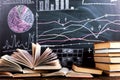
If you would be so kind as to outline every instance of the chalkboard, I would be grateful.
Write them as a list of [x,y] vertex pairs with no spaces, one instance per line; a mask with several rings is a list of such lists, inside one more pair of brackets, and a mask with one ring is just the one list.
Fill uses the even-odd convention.
[[64,52],[64,49],[78,49],[83,50],[81,54],[86,55],[86,53],[91,54],[93,54],[93,44],[94,42],[113,41],[119,41],[120,39],[120,10],[119,0],[1,0],[0,3],[0,49],[1,55],[8,53],[11,54],[16,48],[20,48],[25,49],[30,51],[31,49],[31,42],[38,42],[43,47],[50,47],[56,50],[57,49],[62,49]]

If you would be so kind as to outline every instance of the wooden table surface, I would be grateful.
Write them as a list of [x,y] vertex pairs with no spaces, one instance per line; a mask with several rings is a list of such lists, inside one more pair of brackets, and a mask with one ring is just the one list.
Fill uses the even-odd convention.
[[109,77],[103,76],[100,76],[92,78],[85,79],[87,78],[73,78],[59,77],[50,77],[44,78],[40,77],[32,78],[0,78],[0,80],[120,80],[120,77]]

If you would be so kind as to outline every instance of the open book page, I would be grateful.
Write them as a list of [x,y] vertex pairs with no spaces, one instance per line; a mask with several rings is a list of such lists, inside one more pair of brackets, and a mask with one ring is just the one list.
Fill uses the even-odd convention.
[[57,56],[55,53],[51,53],[47,56],[46,54],[46,57],[42,60],[38,62],[40,63],[36,65],[38,65],[43,64],[47,64],[52,62],[50,61],[53,61],[59,58]]
[[34,43],[32,43],[32,54],[33,60],[35,58],[35,54],[36,44]]
[[57,70],[61,69],[61,65],[59,59],[55,59],[57,60],[54,60],[45,64],[41,64],[35,67],[34,66],[34,70]]
[[54,60],[58,59],[57,54],[53,53],[50,54],[45,58],[43,62],[41,62],[41,64],[46,63],[48,63]]
[[22,72],[22,67],[20,66],[12,60],[9,56],[10,55],[6,55],[2,56],[2,58],[0,60],[0,68],[1,66],[0,71],[7,71],[18,72]]
[[46,77],[55,76],[65,76],[69,70],[68,68],[64,67],[59,70],[54,72],[48,73],[42,73],[42,77]]
[[34,63],[36,63],[36,62],[39,58],[41,55],[41,48],[40,44],[36,43],[35,52],[33,57],[34,59]]
[[36,66],[42,63],[42,61],[43,63],[46,58],[47,60],[47,58],[52,52],[53,51],[49,48],[48,48],[42,53],[41,57],[40,55],[39,57],[36,61],[34,65],[35,66]]
[[14,52],[11,56],[11,58],[12,56],[15,61],[16,62],[27,67],[32,68],[33,68],[33,59],[31,55],[25,50],[19,49],[16,50],[19,52]]
[[33,58],[31,54],[26,50],[20,49],[16,49],[23,58],[27,60],[31,65],[33,61]]
[[22,56],[21,57],[21,53],[17,52],[14,52],[14,55],[13,53],[11,57],[14,59],[15,62],[25,66],[30,68],[34,68],[33,67],[32,63],[31,63]]

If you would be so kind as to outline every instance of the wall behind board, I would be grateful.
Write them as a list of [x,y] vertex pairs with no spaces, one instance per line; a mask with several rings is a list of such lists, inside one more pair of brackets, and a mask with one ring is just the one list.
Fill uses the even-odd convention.
[[[93,57],[92,59],[93,53],[93,43],[95,42],[110,41],[119,41],[120,39],[120,9],[119,0],[1,0],[0,3],[0,51],[1,55],[6,54],[11,54],[16,48],[20,48],[25,49],[29,51],[31,51],[31,42],[36,42],[40,43],[43,47],[49,47],[53,48],[55,52],[60,53],[61,57],[63,57],[65,53],[67,57],[63,58],[68,61],[73,59],[73,56],[76,57],[72,62],[76,61],[81,63],[80,60],[81,60],[83,65],[84,63],[86,66],[88,61],[92,63],[93,61]],[[71,53],[73,53],[76,55],[71,55]],[[64,63],[64,61],[62,58],[61,61],[63,60]]]

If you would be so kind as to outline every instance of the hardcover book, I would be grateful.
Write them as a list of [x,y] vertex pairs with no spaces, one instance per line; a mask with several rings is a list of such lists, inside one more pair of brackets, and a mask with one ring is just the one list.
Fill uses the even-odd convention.
[[120,57],[120,53],[94,53],[94,57]]
[[73,64],[72,69],[77,72],[88,73],[94,74],[101,75],[103,71],[99,69],[91,68],[83,67],[77,66]]
[[94,57],[95,62],[110,63],[120,63],[120,56],[116,57]]
[[99,53],[103,54],[101,53],[120,53],[120,48],[106,48],[104,49],[100,49],[94,50],[95,54]]
[[98,49],[111,48],[120,48],[120,42],[118,41],[107,41],[109,42],[104,42],[94,43],[94,49]]
[[120,71],[104,71],[104,74],[111,77],[114,77],[117,76],[115,77],[120,76]]
[[120,71],[120,64],[114,63],[115,64],[107,63],[109,64],[105,63],[95,63],[96,67],[96,68],[106,71]]

